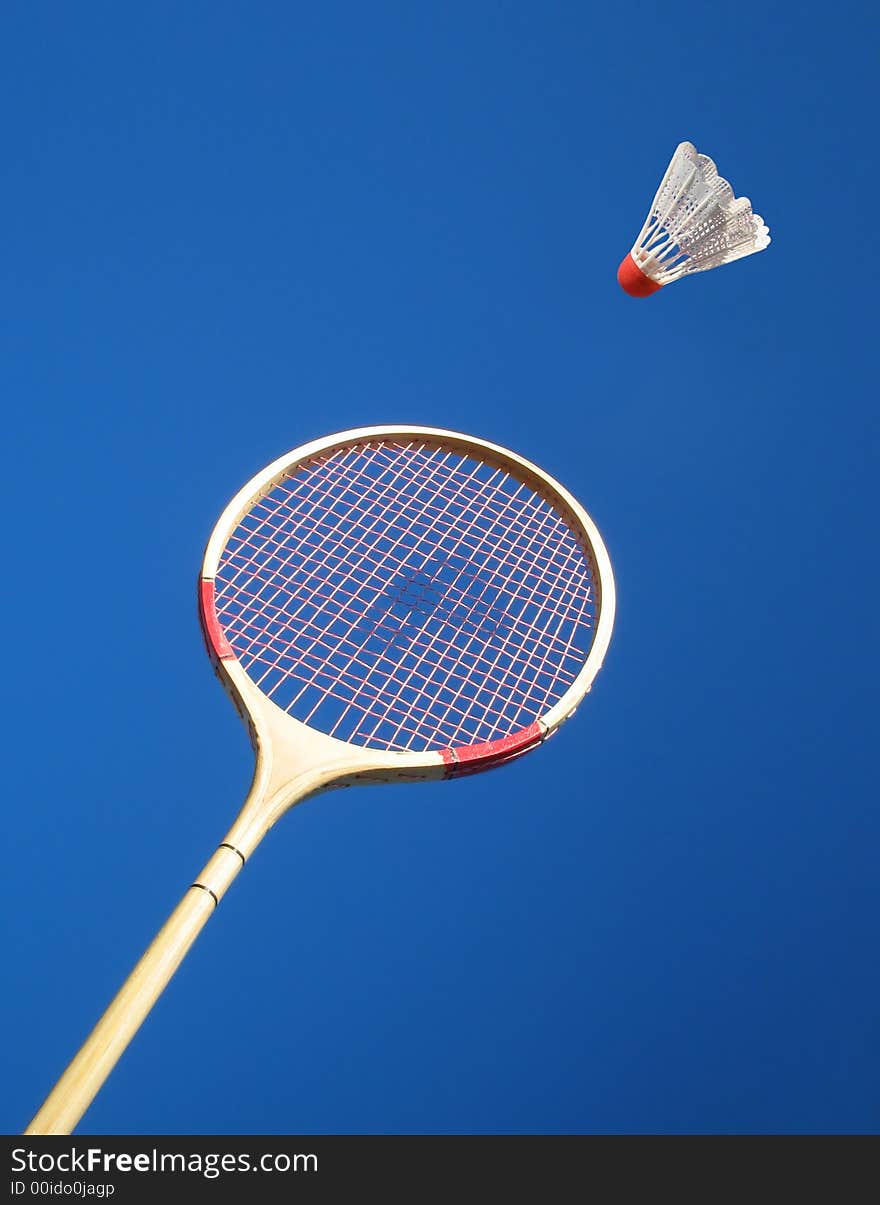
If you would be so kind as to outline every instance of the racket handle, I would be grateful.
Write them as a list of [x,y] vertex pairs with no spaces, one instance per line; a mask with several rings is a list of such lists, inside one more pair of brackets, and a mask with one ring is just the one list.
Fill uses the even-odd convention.
[[26,1130],[26,1134],[67,1134],[71,1132],[90,1104],[176,970],[228,887],[244,865],[244,855],[225,843],[219,848],[163,926],[59,1080]]

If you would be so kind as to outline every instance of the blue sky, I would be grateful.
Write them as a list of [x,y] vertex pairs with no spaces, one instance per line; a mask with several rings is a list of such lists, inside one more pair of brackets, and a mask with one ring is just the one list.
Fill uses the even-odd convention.
[[[867,5],[772,4],[751,14],[683,1],[672,24],[654,5],[573,3],[6,5],[0,55],[4,236],[0,371],[7,453],[4,477],[7,858],[0,888],[6,970],[0,1127],[20,1130],[231,821],[250,780],[248,740],[204,658],[194,609],[202,545],[227,498],[267,461],[319,434],[382,421],[452,426],[512,447],[547,468],[582,500],[602,529],[616,570],[620,612],[610,654],[590,700],[551,745],[505,770],[455,783],[347,792],[302,805],[283,820],[238,880],[80,1127],[86,1133],[877,1131],[878,1125],[878,812],[876,804],[876,273],[867,257],[875,207],[876,11]],[[769,251],[633,302],[614,279],[676,143],[687,138],[706,151],[772,227]]]

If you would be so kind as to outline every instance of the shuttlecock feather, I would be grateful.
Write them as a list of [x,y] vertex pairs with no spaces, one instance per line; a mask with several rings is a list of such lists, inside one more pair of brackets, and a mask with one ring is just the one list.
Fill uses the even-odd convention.
[[762,250],[770,243],[769,232],[761,217],[753,213],[749,198],[736,198],[729,182],[719,175],[714,160],[697,152],[693,143],[683,142],[678,146],[660,185],[645,222],[629,254],[622,260],[617,279],[626,292],[634,296],[647,296],[683,276],[710,269]]

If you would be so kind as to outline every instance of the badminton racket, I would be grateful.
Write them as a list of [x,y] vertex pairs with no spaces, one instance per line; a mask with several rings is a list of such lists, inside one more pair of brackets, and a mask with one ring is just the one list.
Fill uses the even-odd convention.
[[256,757],[252,786],[235,822],[107,1009],[30,1124],[26,1134],[67,1134],[76,1125],[229,887],[268,830],[291,806],[324,790],[360,784],[453,778],[502,765],[541,745],[574,711],[590,688],[607,652],[616,600],[610,562],[597,528],[574,497],[538,467],[502,447],[457,433],[430,428],[390,426],[358,429],[308,443],[271,464],[243,487],[224,510],[208,542],[198,584],[200,617],[207,648],[220,678],[248,726]]

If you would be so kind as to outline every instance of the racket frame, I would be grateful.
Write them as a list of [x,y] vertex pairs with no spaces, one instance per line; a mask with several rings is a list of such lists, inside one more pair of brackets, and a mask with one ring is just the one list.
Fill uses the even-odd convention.
[[[598,531],[585,511],[561,485],[530,462],[492,443],[440,429],[410,426],[382,426],[357,429],[309,443],[278,459],[249,481],[226,506],[208,542],[200,575],[198,593],[201,624],[216,671],[247,724],[255,752],[255,770],[248,796],[231,829],[141,958],[27,1128],[25,1134],[67,1134],[71,1133],[257,844],[288,807],[323,790],[366,783],[438,779],[494,768],[538,746],[569,717],[589,690],[604,658],[613,626],[615,595],[610,561]],[[380,439],[428,441],[506,470],[545,499],[563,516],[580,541],[591,566],[597,622],[589,655],[571,686],[543,717],[518,732],[483,744],[429,752],[384,751],[350,744],[311,728],[284,712],[256,686],[232,651],[219,622],[214,603],[214,582],[224,546],[244,514],[286,474],[322,453]]]
[[[609,556],[596,526],[582,506],[558,481],[529,461],[492,442],[439,428],[415,426],[375,426],[351,430],[309,442],[271,463],[240,489],[223,511],[208,542],[199,579],[199,612],[203,633],[215,670],[247,725],[256,757],[254,784],[233,832],[244,842],[245,855],[286,809],[316,791],[371,782],[447,778],[494,768],[538,747],[568,719],[591,688],[609,647],[615,612],[615,587]],[[565,521],[580,544],[591,568],[596,623],[590,650],[574,681],[547,713],[519,731],[484,743],[416,753],[376,750],[338,740],[305,725],[282,710],[256,687],[234,654],[218,619],[215,602],[215,581],[225,546],[244,516],[282,480],[313,459],[354,446],[383,441],[434,444],[505,471],[543,498]]]

